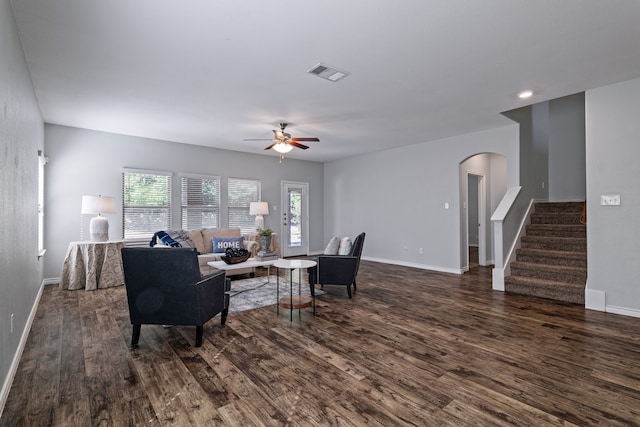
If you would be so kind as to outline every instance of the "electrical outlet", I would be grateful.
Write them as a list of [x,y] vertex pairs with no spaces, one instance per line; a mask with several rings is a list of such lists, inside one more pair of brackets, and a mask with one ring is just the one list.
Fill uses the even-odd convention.
[[600,205],[605,206],[619,206],[621,202],[621,199],[619,194],[610,194],[608,195],[601,195],[600,201]]
[[408,252],[408,247],[406,246],[404,246],[403,250],[405,251],[403,252]]
[[424,254],[424,249],[423,248],[419,248],[419,254]]

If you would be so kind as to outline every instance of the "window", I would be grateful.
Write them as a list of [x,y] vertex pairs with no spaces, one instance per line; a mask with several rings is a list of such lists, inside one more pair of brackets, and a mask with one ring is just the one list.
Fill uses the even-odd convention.
[[217,228],[220,224],[220,177],[214,176],[183,175],[181,178],[181,186],[182,228],[186,230],[191,230],[203,228]]
[[48,163],[48,158],[44,156],[42,151],[38,149],[38,257],[43,256],[45,252],[44,245],[44,166]]
[[125,239],[145,238],[150,237],[157,231],[170,229],[171,225],[171,172],[164,172],[124,169],[123,174],[123,230]]
[[261,182],[258,180],[229,178],[228,183],[228,220],[230,228],[240,227],[242,234],[255,232],[255,218],[249,214],[249,210],[250,202],[259,201],[261,196]]

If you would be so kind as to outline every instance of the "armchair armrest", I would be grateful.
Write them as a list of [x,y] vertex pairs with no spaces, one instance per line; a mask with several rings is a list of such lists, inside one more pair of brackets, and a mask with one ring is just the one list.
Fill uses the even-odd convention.
[[244,239],[244,248],[248,250],[251,254],[252,258],[253,257],[257,254],[258,250],[258,244],[256,241]]
[[226,278],[224,271],[220,271],[213,274],[207,275],[195,284],[197,304],[193,309],[199,311],[198,317],[201,319],[207,319],[214,316],[219,313],[228,308],[228,297],[227,292],[230,288],[230,280]]
[[317,260],[317,273],[318,275],[317,284],[337,284],[350,285],[355,279],[358,263],[358,258],[353,256],[330,255],[332,256],[319,256]]

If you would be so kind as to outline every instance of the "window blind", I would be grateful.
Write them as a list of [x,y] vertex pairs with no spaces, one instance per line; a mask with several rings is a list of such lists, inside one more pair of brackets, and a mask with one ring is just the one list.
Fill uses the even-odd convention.
[[228,178],[228,219],[230,228],[240,228],[243,234],[255,232],[255,217],[249,214],[249,210],[250,202],[260,201],[261,183],[259,180],[248,179]]
[[144,238],[150,237],[157,231],[170,229],[171,225],[171,173],[150,171],[130,170],[123,170],[123,230],[125,239]]
[[216,228],[220,226],[220,177],[213,176],[181,175],[182,224],[182,228],[186,230],[191,230],[203,228]]

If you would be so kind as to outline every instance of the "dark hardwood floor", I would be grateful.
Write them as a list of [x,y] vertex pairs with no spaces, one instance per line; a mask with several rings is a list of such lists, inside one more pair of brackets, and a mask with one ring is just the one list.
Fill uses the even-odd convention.
[[355,298],[348,300],[345,288],[327,287],[328,293],[318,297],[317,317],[303,310],[302,319],[291,322],[285,309],[276,317],[275,306],[231,314],[224,328],[217,317],[205,325],[203,347],[194,348],[194,327],[143,326],[139,348],[129,349],[131,334],[124,287],[90,291],[60,291],[55,285],[46,287],[0,423],[4,426],[217,426],[414,425],[418,426],[553,425],[580,425],[627,426],[640,424],[640,319],[586,310],[576,305],[492,291],[489,267],[478,267],[461,276],[362,261]]

